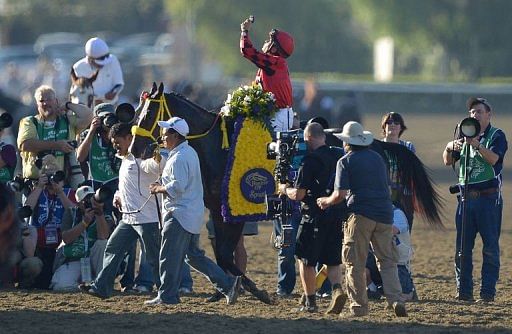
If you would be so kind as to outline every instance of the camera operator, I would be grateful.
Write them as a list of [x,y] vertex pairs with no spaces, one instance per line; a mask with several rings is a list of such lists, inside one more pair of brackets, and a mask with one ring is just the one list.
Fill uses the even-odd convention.
[[[54,290],[72,290],[77,289],[79,283],[88,280],[94,279],[95,275],[101,270],[103,263],[103,255],[112,226],[107,221],[104,211],[104,203],[96,200],[94,196],[95,192],[92,187],[86,186],[79,187],[74,195],[77,202],[77,207],[73,207],[65,210],[61,226],[62,237],[63,245],[59,248],[55,265],[56,269],[52,278],[51,287]],[[84,277],[86,272],[90,272],[92,277]]]
[[341,266],[342,219],[343,211],[341,206],[335,206],[330,210],[322,211],[316,204],[317,198],[329,195],[333,189],[334,175],[337,161],[342,157],[342,151],[338,148],[328,147],[325,143],[325,134],[321,125],[317,123],[312,123],[307,125],[304,131],[304,139],[309,151],[302,161],[294,187],[281,183],[279,187],[280,193],[285,194],[292,200],[301,201],[301,207],[302,219],[299,226],[295,253],[299,261],[300,275],[303,286],[304,294],[300,306],[296,311],[305,312],[317,312],[315,291],[316,287],[316,274],[315,267],[318,262],[326,264],[328,268],[328,276],[333,286],[332,300],[326,313],[340,313],[346,300],[346,296],[341,286]]
[[56,250],[61,241],[61,227],[64,210],[74,207],[73,196],[74,193],[72,189],[63,187],[63,172],[59,171],[54,156],[48,155],[43,158],[43,164],[37,184],[28,196],[25,204],[29,206],[32,210],[32,215],[29,222],[29,233],[23,237],[23,247],[25,250],[25,259],[21,262],[22,279],[20,283],[21,286],[27,288],[31,287],[43,289],[48,289],[52,275],[52,271]]
[[60,105],[53,88],[44,85],[37,88],[34,95],[37,105],[38,111],[37,115],[25,117],[20,121],[17,142],[23,164],[23,177],[36,180],[38,176],[36,161],[42,154],[52,153],[57,159],[58,170],[65,171],[67,179],[65,183],[75,188],[84,180],[77,161],[75,151],[76,146],[75,135],[88,126],[91,121],[92,115],[90,109],[83,105],[66,102],[65,106]]
[[94,108],[94,115],[90,127],[81,134],[81,140],[77,150],[77,158],[80,163],[87,162],[89,171],[87,183],[95,189],[105,186],[111,190],[112,198],[105,200],[105,213],[109,218],[112,213],[112,205],[113,195],[118,187],[118,179],[121,160],[115,156],[116,152],[108,136],[108,131],[114,124],[118,122],[113,105],[108,103],[101,103]]
[[[456,241],[455,272],[457,287],[456,299],[466,301],[473,301],[472,254],[476,236],[479,232],[483,242],[483,261],[481,275],[480,302],[493,302],[496,294],[496,283],[499,277],[500,261],[499,239],[501,227],[503,201],[501,194],[503,160],[508,147],[504,131],[491,125],[492,109],[488,101],[483,98],[470,98],[466,105],[470,117],[475,119],[479,122],[481,132],[474,137],[459,139],[452,141],[447,144],[443,153],[443,160],[446,165],[451,165],[460,159],[459,178],[459,183],[462,189],[467,179],[467,197],[463,203],[459,198],[456,216],[457,237]],[[467,158],[469,175],[466,176],[465,158]],[[463,205],[466,205],[466,214],[463,222]]]

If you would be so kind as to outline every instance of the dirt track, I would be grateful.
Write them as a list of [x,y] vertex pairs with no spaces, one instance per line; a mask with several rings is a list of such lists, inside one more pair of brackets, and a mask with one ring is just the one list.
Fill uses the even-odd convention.
[[[454,197],[447,193],[448,185],[456,179],[439,161],[443,146],[450,138],[456,119],[448,115],[445,120],[436,115],[436,124],[430,123],[426,117],[412,119],[410,115],[407,123],[410,129],[420,129],[413,138],[421,158],[434,170],[443,170],[442,183],[439,188],[446,199],[446,231],[431,231],[417,219],[413,231],[413,243],[415,247],[415,257],[413,261],[414,279],[420,298],[420,302],[408,304],[409,318],[397,319],[389,312],[384,310],[384,302],[370,302],[370,315],[356,320],[318,314],[302,316],[290,312],[298,297],[299,282],[296,289],[297,294],[294,299],[277,300],[275,305],[264,305],[248,295],[242,295],[235,306],[228,306],[223,302],[212,304],[203,301],[212,290],[207,280],[194,273],[194,294],[184,298],[179,306],[145,307],[142,302],[151,296],[134,295],[128,296],[119,293],[109,300],[102,300],[78,293],[60,293],[16,291],[0,291],[0,333],[48,333],[77,331],[123,333],[154,333],[161,332],[184,333],[245,333],[431,333],[512,333],[512,237],[510,195],[512,178],[506,175],[504,196],[505,204],[501,246],[501,260],[502,264],[496,302],[488,305],[460,302],[453,299],[455,292],[453,269],[454,240],[453,219]],[[270,292],[275,291],[276,254],[268,243],[270,225],[261,225],[259,236],[245,239],[249,255],[248,271],[250,277]],[[475,290],[477,294],[481,259],[481,243],[477,242],[475,249]],[[445,136],[431,139],[431,131],[434,127]],[[506,119],[505,132],[512,127],[512,117]],[[321,300],[319,304],[322,312],[327,306],[328,300]],[[378,123],[380,116],[367,120],[368,124]],[[211,253],[203,235],[203,245],[211,257]]]

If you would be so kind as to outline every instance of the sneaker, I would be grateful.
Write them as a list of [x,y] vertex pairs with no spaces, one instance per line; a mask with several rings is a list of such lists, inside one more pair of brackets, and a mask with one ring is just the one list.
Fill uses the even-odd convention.
[[291,297],[292,295],[292,294],[285,291],[281,289],[278,289],[276,292],[276,296],[279,298],[287,299]]
[[348,297],[346,293],[340,288],[336,289],[334,289],[332,293],[332,298],[330,304],[327,309],[325,313],[328,314],[337,314],[341,313],[343,309]]
[[179,291],[178,289],[180,295],[189,295],[193,293],[193,289],[185,287],[181,287],[180,289],[179,287]]
[[83,283],[78,286],[78,287],[81,292],[86,293],[93,296],[103,299],[107,298],[107,297],[100,294],[93,286]]
[[476,303],[483,304],[491,303],[494,302],[494,296],[490,295],[481,295],[479,299],[476,300]]
[[392,304],[393,310],[394,312],[397,317],[407,317],[407,313],[405,305],[405,303],[401,302],[395,302]]
[[206,302],[212,303],[213,302],[217,302],[221,300],[224,296],[221,292],[216,290],[214,294],[208,298],[207,297]]
[[299,313],[316,313],[318,310],[318,308],[316,304],[311,305],[309,304],[307,305],[303,305],[292,309],[292,312]]
[[137,285],[132,289],[136,292],[141,293],[149,293],[153,290],[152,289],[146,286],[140,285],[141,286]]
[[150,306],[154,306],[166,304],[158,297],[158,296],[153,299],[145,301],[144,300],[144,305]]
[[236,276],[234,279],[233,285],[226,296],[228,306],[229,305],[233,305],[236,301],[238,297],[240,290],[241,280],[241,276]]
[[474,299],[472,295],[473,294],[469,294],[463,293],[458,292],[455,297],[455,299],[462,301],[474,302]]

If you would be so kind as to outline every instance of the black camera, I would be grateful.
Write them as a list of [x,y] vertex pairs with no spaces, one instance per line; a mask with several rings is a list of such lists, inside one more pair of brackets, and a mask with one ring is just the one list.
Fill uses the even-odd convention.
[[25,179],[20,175],[16,175],[13,180],[8,181],[6,184],[13,192],[20,192],[26,194],[30,193],[32,190],[34,186],[34,181],[29,179]]
[[112,196],[112,192],[110,188],[106,187],[99,187],[94,194],[91,194],[87,195],[83,201],[85,208],[88,209],[92,208],[92,199],[93,197],[96,202],[100,203],[104,203],[107,200]]
[[48,182],[51,183],[58,183],[65,180],[65,173],[62,171],[58,171],[52,174],[47,174]]
[[26,219],[31,217],[33,213],[32,209],[29,205],[25,205],[17,210],[17,214],[18,218],[21,222],[20,227],[21,225],[21,235],[25,237],[30,235],[27,222]]
[[100,120],[102,124],[105,128],[110,128],[120,121],[119,120],[116,115],[111,113],[110,113],[100,117]]

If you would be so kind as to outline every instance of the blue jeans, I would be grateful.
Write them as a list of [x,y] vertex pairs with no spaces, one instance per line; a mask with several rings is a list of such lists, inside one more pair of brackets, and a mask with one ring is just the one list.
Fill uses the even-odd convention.
[[460,200],[457,208],[456,221],[457,237],[456,242],[455,265],[455,269],[457,288],[460,294],[473,296],[473,266],[472,255],[477,233],[479,233],[483,242],[483,247],[482,252],[483,262],[481,270],[481,282],[480,297],[494,297],[496,293],[496,284],[499,277],[500,263],[500,258],[499,239],[501,230],[502,212],[503,203],[497,192],[496,194],[482,196],[477,199],[466,199],[466,220],[464,226],[464,233],[462,261],[460,255],[462,227],[462,206]]
[[[110,297],[112,294],[115,277],[120,265],[124,258],[126,253],[139,237],[146,252],[148,262],[151,266],[153,270],[154,276],[158,278],[158,255],[160,247],[160,236],[158,223],[152,223],[132,225],[120,222],[108,240],[105,251],[103,263],[103,268],[98,275],[92,286],[98,294],[104,297]],[[160,283],[156,282],[158,288]]]
[[168,214],[165,218],[164,226],[162,232],[162,243],[160,253],[160,279],[162,283],[158,292],[158,296],[163,302],[171,304],[176,304],[180,302],[178,291],[184,265],[184,260],[190,266],[205,276],[215,287],[215,288],[227,296],[235,278],[227,276],[225,272],[209,258],[205,256],[204,252],[199,246],[199,234],[193,234],[183,229],[178,220]]
[[[154,282],[153,278],[152,267],[148,262],[146,258],[146,253],[143,248],[141,248],[139,257],[140,261],[138,274],[134,281],[136,286],[144,286],[151,290],[152,290]],[[187,288],[191,290],[193,289],[193,282],[189,265],[183,266],[181,275],[180,288]]]
[[[295,250],[295,244],[298,227],[301,220],[301,215],[297,212],[290,217],[290,223],[293,229],[292,237],[293,241],[290,246],[279,249],[278,253],[277,266],[278,277],[277,278],[277,290],[285,293],[286,294],[291,294],[294,289],[296,281]],[[281,221],[277,220],[274,220],[274,231],[276,236],[281,234]]]

